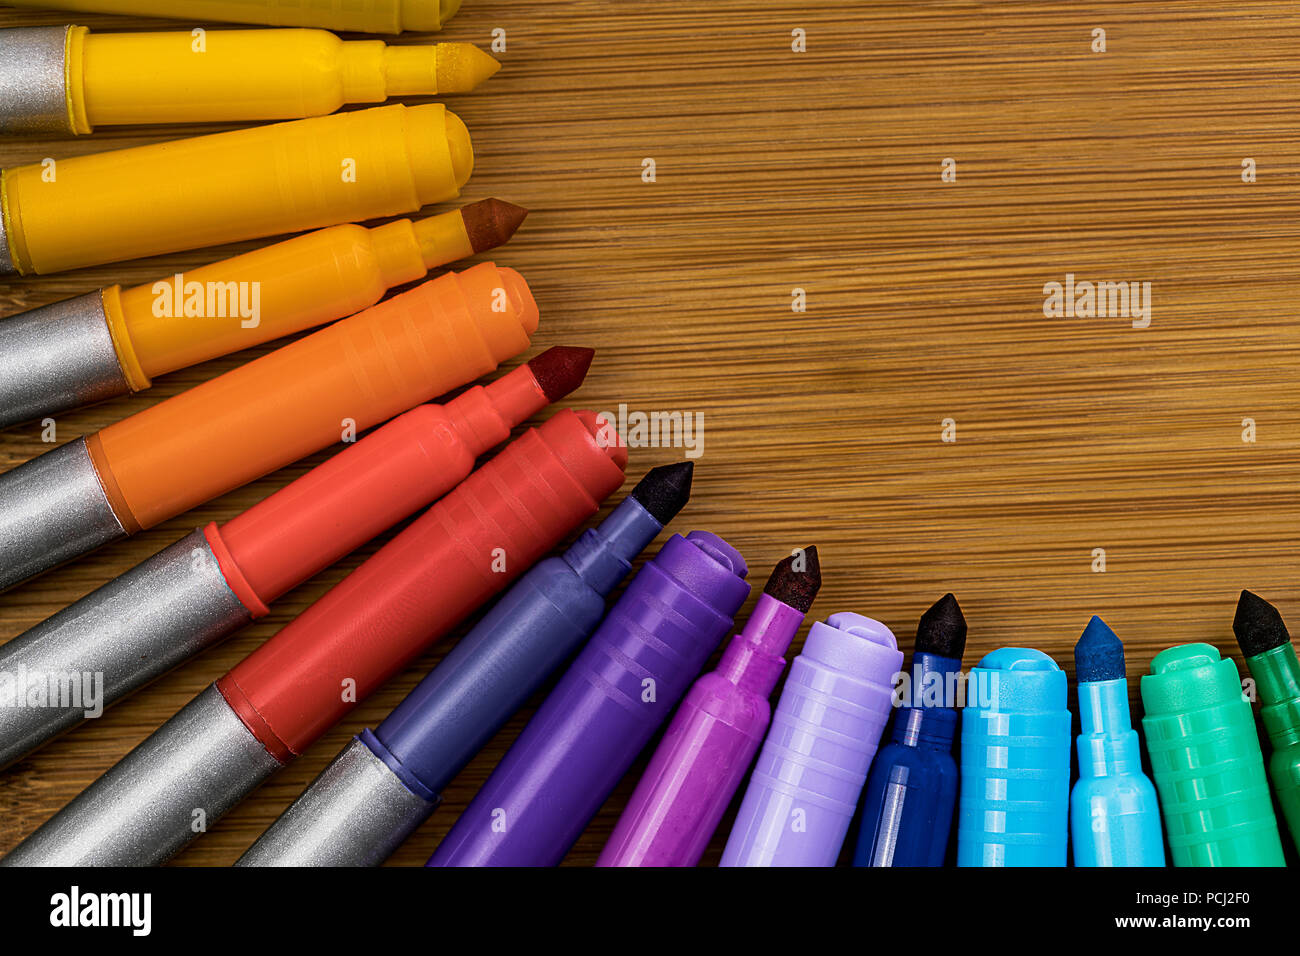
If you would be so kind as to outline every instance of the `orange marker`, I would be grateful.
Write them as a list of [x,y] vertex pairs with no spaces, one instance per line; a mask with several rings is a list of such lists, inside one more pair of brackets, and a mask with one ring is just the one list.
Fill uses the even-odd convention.
[[354,224],[333,226],[222,261],[128,289],[115,285],[0,320],[0,428],[150,387],[154,377],[350,315],[374,304],[392,287],[421,278],[432,268],[494,248],[508,240],[528,211],[500,200],[487,199],[448,213],[413,221],[404,219],[370,229]]
[[191,508],[485,374],[526,347],[538,324],[538,310],[524,279],[515,271],[485,262],[462,273],[449,273],[81,439],[64,445],[0,476],[0,590],[116,539],[149,527]]

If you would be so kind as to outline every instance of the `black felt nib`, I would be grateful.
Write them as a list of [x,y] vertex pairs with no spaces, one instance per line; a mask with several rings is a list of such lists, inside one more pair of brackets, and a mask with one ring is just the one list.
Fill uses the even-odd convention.
[[967,624],[957,601],[952,593],[947,593],[928,609],[922,616],[918,625],[915,647],[916,651],[960,660],[963,656],[967,633]]
[[1275,607],[1257,595],[1244,589],[1240,595],[1233,623],[1233,630],[1243,655],[1251,657],[1290,642],[1290,636],[1282,617]]
[[821,575],[816,546],[809,546],[784,559],[776,565],[764,589],[765,593],[806,615],[821,586]]
[[689,500],[694,466],[692,460],[675,464],[657,467],[649,471],[634,488],[630,496],[637,501],[662,525],[666,525],[676,516]]

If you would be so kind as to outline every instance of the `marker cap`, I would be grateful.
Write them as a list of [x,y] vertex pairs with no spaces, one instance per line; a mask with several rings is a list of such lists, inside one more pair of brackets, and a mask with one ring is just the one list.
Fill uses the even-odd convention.
[[348,420],[359,432],[491,371],[498,363],[525,349],[538,324],[538,309],[523,279],[514,270],[482,262],[461,273],[447,273],[107,427],[92,440],[91,451],[114,511],[125,526],[146,528],[338,441]]
[[[622,483],[627,449],[600,447],[588,418],[566,410],[522,435],[411,524],[285,628],[233,668],[217,685],[269,751],[286,760],[299,753],[441,634],[522,573],[569,530],[598,509],[599,503]],[[345,678],[355,690],[355,700],[344,700],[338,691]]]
[[893,634],[883,623],[852,612],[840,612],[812,625],[801,653],[794,660],[721,860],[721,866],[833,866],[840,852],[891,707],[891,681],[904,662]]
[[1071,717],[1067,707],[1067,679],[1054,660],[1039,650],[1013,647],[991,651],[973,670],[962,721],[958,839],[958,866],[1065,866],[1067,856]]
[[1143,726],[1173,863],[1179,866],[1281,866],[1285,864],[1251,704],[1243,697],[1237,665],[1211,644],[1195,643],[1168,648],[1151,660],[1151,673],[1142,676]]
[[1230,658],[1221,658],[1218,649],[1207,643],[1192,643],[1168,648],[1155,656],[1150,665],[1151,673],[1141,678],[1141,690],[1146,716],[1185,712],[1244,700],[1240,678],[1235,662]]
[[1067,708],[1068,691],[1066,675],[1049,655],[1036,649],[1005,647],[991,652],[980,661],[978,669],[996,673],[996,677],[988,682],[987,689],[993,696],[988,709],[1005,713],[1016,712],[1031,714],[1048,713],[1059,713]]

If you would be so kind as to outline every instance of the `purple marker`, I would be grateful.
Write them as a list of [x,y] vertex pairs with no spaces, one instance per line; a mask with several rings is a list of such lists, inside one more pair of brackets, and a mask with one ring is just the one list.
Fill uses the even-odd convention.
[[721,861],[721,866],[829,867],[835,865],[891,706],[894,679],[904,662],[893,633],[882,623],[851,612],[840,612],[812,626],[800,655],[796,656]]
[[428,862],[428,866],[552,866],[558,864],[731,627],[733,617],[749,594],[746,565],[738,552],[718,536],[696,530],[685,538],[676,535],[643,567]]
[[743,631],[730,642],[716,669],[697,680],[678,709],[598,861],[596,866],[696,866],[760,745],[771,718],[770,696],[786,664],[782,656],[802,624],[822,581],[816,548],[811,546],[778,563]]

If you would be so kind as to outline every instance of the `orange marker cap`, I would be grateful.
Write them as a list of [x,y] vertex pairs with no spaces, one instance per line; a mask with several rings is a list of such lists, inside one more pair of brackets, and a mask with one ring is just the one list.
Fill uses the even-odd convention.
[[87,440],[91,458],[115,515],[129,532],[149,527],[435,397],[493,370],[499,363],[525,349],[538,323],[538,309],[525,281],[516,271],[483,263],[461,273],[449,273],[322,330],[106,428]]

